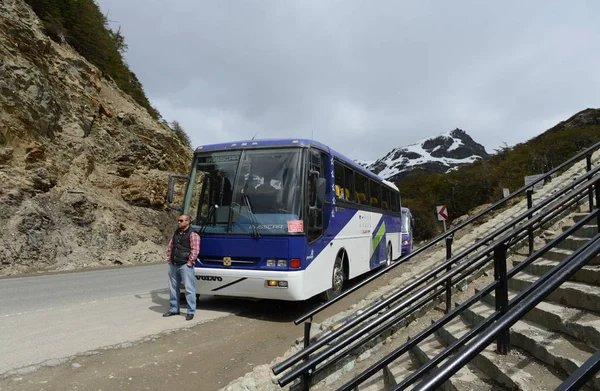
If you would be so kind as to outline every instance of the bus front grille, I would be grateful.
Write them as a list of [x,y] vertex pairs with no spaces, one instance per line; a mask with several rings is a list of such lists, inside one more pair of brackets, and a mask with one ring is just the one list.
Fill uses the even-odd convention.
[[222,258],[213,258],[204,258],[199,261],[208,266],[255,266],[260,262],[260,258],[239,258],[233,257],[229,260],[225,260]]

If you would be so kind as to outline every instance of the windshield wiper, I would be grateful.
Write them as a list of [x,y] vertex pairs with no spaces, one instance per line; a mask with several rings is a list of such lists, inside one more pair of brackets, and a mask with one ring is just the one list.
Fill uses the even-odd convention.
[[257,238],[261,236],[260,235],[256,227],[257,223],[257,220],[255,215],[252,209],[249,197],[246,193],[247,192],[242,192],[242,197],[246,206],[250,217],[253,236]]
[[215,204],[212,204],[207,214],[207,217],[199,232],[200,235],[202,235],[206,229],[211,219],[215,213],[216,209],[218,209],[219,206]]

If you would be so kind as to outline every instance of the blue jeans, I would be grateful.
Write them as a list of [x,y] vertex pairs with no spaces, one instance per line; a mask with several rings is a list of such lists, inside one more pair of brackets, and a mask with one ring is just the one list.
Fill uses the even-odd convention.
[[195,284],[194,267],[187,266],[187,264],[179,265],[174,265],[169,262],[169,270],[168,274],[169,278],[170,300],[170,312],[175,313],[179,312],[180,302],[180,285],[183,280],[187,305],[187,314],[194,314],[196,309],[196,295]]

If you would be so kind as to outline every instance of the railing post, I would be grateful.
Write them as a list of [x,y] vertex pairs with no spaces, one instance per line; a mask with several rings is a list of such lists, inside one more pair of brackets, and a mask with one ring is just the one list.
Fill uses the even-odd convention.
[[[508,311],[508,293],[507,270],[507,247],[505,243],[501,243],[494,248],[494,275],[498,284],[495,290],[495,302],[496,310],[501,312],[503,317]],[[507,354],[510,350],[510,330],[508,329],[502,332],[498,337],[497,342],[497,352],[501,354]]]
[[[528,243],[529,255],[533,254],[534,249],[534,245],[533,226],[529,226],[528,229]],[[533,206],[533,188],[532,190],[531,188],[526,190],[527,202],[527,209],[530,210]],[[529,220],[533,217],[531,213],[527,215],[528,219]]]
[[[312,322],[312,316],[309,320],[304,323],[304,348],[307,348],[310,344],[310,334]],[[309,391],[310,387],[310,375],[309,371],[302,374],[302,389],[305,391]],[[304,356],[304,360],[308,360],[309,356],[308,354]]]
[[[592,186],[590,186],[588,192],[589,207],[589,211],[592,212],[593,208],[593,204],[594,192]],[[586,168],[588,172],[592,169],[591,158],[591,154],[587,154],[586,157]]]
[[[448,314],[451,309],[451,277],[446,280],[446,287],[445,298],[446,306],[445,313]],[[452,256],[452,249],[453,235],[449,235],[446,239],[446,260],[449,260]],[[451,270],[451,265],[448,265],[446,270],[449,271]]]
[[[596,198],[596,202],[597,208],[600,208],[600,185],[599,180],[597,180],[594,185]],[[598,214],[596,220],[598,232],[600,232],[600,214]]]

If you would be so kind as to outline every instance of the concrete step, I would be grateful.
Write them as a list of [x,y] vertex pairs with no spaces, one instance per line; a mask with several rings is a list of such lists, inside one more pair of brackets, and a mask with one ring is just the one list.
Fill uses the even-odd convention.
[[[357,391],[384,391],[396,386],[403,380],[409,376],[414,370],[418,369],[419,365],[415,365],[415,360],[408,354],[406,354],[388,365],[381,371],[377,375],[373,376],[368,380],[356,388]],[[406,390],[412,390],[420,381],[406,388]]]
[[[505,389],[491,379],[472,364],[468,364],[462,368],[439,388],[444,391],[481,390],[500,390]],[[445,346],[433,335],[432,335],[416,346],[413,350],[414,355],[422,365],[426,363],[444,350]],[[444,359],[440,365],[444,363],[448,359]]]
[[[600,265],[591,265],[589,266],[585,266],[574,275],[570,280],[588,284],[600,286]],[[537,260],[532,264],[528,265],[524,270],[528,273],[539,276],[543,275],[551,270],[559,264],[560,262],[543,259]],[[521,260],[514,260],[512,265],[516,266],[522,262]]]
[[[355,389],[358,391],[380,391],[387,390],[396,386],[403,380],[413,373],[421,365],[415,364],[418,362],[409,354],[404,354],[403,356],[391,363],[378,373],[360,385]],[[421,380],[405,389],[407,390],[412,390],[420,381]]]
[[[558,261],[558,262],[562,261],[570,255],[572,254],[572,250],[568,250],[554,247],[543,255],[543,259],[554,261]],[[588,265],[600,265],[600,253],[599,255],[591,259],[588,263]]]
[[[416,359],[410,354],[405,354],[397,360],[391,363],[384,369],[385,383],[385,388],[382,390],[386,390],[396,386],[402,381],[412,374],[419,366]],[[415,385],[419,384],[421,380],[419,380],[407,388],[405,389],[409,390],[413,389]]]
[[[591,311],[600,312],[600,288],[579,282],[566,281],[545,299],[551,301],[572,307],[578,308]],[[539,278],[525,272],[520,272],[515,276],[508,280],[509,289],[520,291],[524,290]]]
[[[569,236],[557,244],[556,247],[562,249],[569,250],[573,251],[579,248],[590,240],[589,238],[576,236]],[[546,243],[550,242],[553,239],[546,239]]]
[[[575,236],[586,238],[591,238],[597,234],[598,233],[598,229],[596,225],[594,224],[586,224],[575,232]],[[570,228],[570,226],[563,226],[562,229],[563,232]]]
[[[560,333],[552,331],[528,321],[519,321],[511,327],[510,340],[512,347],[519,347],[540,361],[564,372],[567,377],[583,364],[589,357],[595,353],[594,349],[587,346],[582,342]],[[475,326],[495,312],[494,308],[486,303],[479,302],[475,304],[466,310],[462,315],[470,326]],[[600,391],[600,375],[598,375],[588,383],[595,389]]]
[[[528,391],[538,391],[555,390],[565,377],[556,369],[547,367],[534,358],[517,348],[512,349],[507,355],[501,355],[495,352],[495,342],[487,347],[470,362],[476,365],[480,370],[500,384],[510,389]],[[468,325],[462,318],[457,318],[444,327],[438,330],[437,335],[443,340],[445,344],[449,344],[461,337],[470,329]]]
[[[528,312],[524,318],[526,320],[543,326],[550,330],[556,331],[570,336],[582,341],[594,349],[600,350],[600,316],[593,313],[585,311],[575,308],[565,307],[559,304],[544,301]],[[495,306],[495,299],[494,294],[484,296],[483,301],[492,306]],[[509,291],[509,300],[513,299],[517,293],[513,291]]]
[[385,390],[389,387],[385,384],[384,373],[381,371],[375,375],[370,378],[366,381],[354,389],[357,391],[380,391]]

